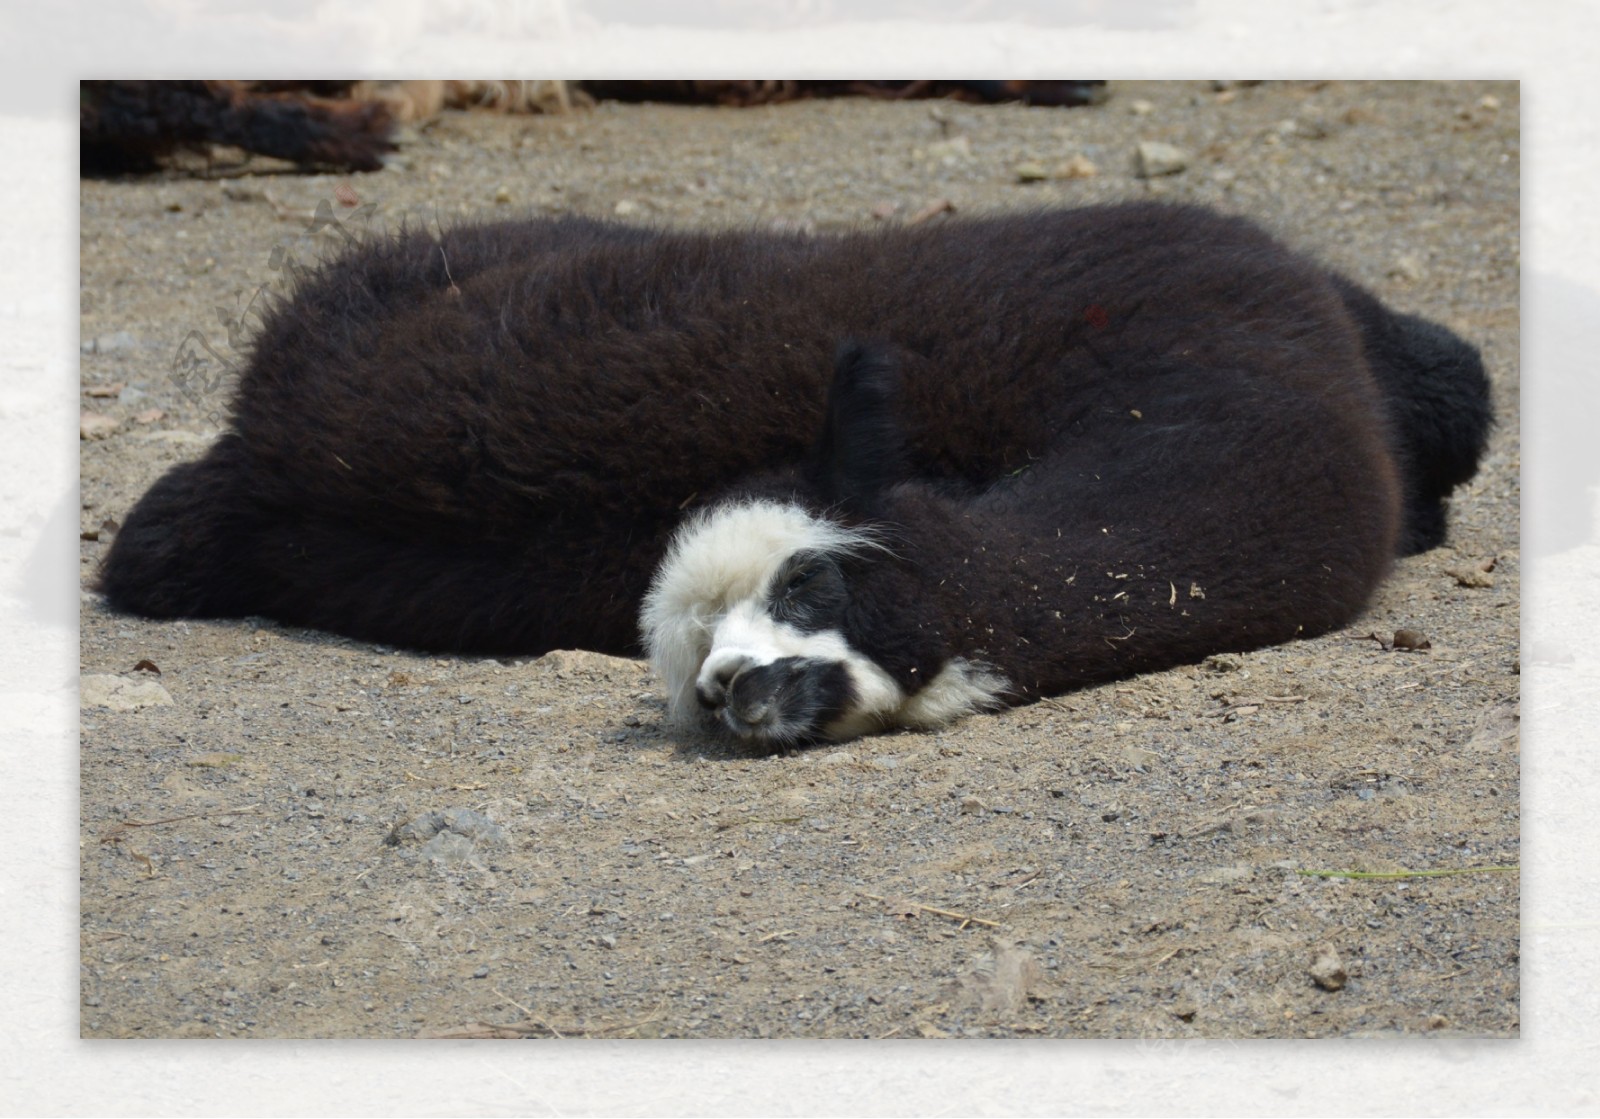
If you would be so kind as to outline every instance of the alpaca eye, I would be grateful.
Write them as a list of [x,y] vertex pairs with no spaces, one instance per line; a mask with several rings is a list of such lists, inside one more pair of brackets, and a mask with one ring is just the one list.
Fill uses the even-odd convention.
[[814,578],[817,573],[816,569],[805,569],[794,574],[789,580],[785,588],[785,595],[795,594]]

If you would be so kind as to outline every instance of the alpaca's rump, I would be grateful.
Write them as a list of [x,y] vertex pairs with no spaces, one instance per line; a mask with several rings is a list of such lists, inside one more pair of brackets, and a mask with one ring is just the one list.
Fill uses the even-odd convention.
[[[268,318],[237,394],[231,431],[201,463],[173,471],[133,511],[108,557],[102,584],[114,606],[158,616],[259,614],[394,644],[449,650],[535,653],[558,645],[633,652],[637,609],[685,514],[743,494],[786,501],[854,523],[880,522],[895,555],[851,576],[853,643],[893,678],[914,683],[966,656],[1000,667],[1016,697],[1327,630],[1353,617],[1398,552],[1439,542],[1443,498],[1476,467],[1488,421],[1486,383],[1474,350],[1440,328],[1392,312],[1243,221],[1186,208],[1141,204],[834,236],[662,233],[567,218],[398,235],[324,266]],[[849,339],[882,376],[828,399],[838,345]]]

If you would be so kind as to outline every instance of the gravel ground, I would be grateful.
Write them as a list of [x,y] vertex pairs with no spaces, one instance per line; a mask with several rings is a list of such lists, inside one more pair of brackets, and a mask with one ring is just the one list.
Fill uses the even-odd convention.
[[[1097,1037],[1516,1036],[1519,1030],[1518,876],[1514,871],[1371,879],[1306,876],[1304,870],[1385,872],[1515,866],[1519,861],[1518,616],[1518,91],[1514,83],[1116,84],[1106,105],[1077,111],[922,102],[816,101],[749,110],[610,105],[564,117],[452,115],[411,135],[389,170],[350,178],[296,175],[265,160],[81,187],[83,407],[81,556],[85,589],[118,520],[156,476],[204,449],[223,392],[190,401],[171,380],[171,357],[191,330],[228,357],[228,329],[283,258],[337,243],[334,229],[306,233],[319,204],[350,188],[386,223],[570,211],[678,225],[787,224],[823,229],[911,219],[946,205],[965,213],[1163,194],[1250,215],[1403,307],[1446,323],[1484,348],[1500,419],[1482,473],[1457,495],[1452,546],[1403,561],[1358,622],[1327,637],[1092,689],[926,734],[905,732],[765,759],[738,757],[669,733],[658,685],[642,664],[573,651],[529,661],[425,657],[254,620],[160,624],[112,614],[86,589],[81,616],[81,1025],[83,1036]],[[1170,142],[1189,156],[1181,173],[1145,181],[1133,171],[1138,141]],[[1428,650],[1387,648],[1397,629],[1420,631]]]

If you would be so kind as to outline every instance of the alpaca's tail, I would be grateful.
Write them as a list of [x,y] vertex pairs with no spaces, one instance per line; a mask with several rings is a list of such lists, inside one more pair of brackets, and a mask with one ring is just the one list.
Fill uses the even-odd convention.
[[1489,383],[1478,350],[1445,327],[1415,316],[1393,312],[1355,284],[1339,280],[1340,293],[1361,327],[1367,359],[1388,399],[1394,439],[1403,474],[1405,494],[1405,520],[1397,550],[1404,556],[1434,548],[1444,541],[1447,528],[1446,496],[1476,473],[1493,422]]
[[114,609],[158,618],[236,616],[249,613],[260,591],[251,544],[259,535],[251,507],[236,490],[238,448],[236,436],[225,435],[203,459],[175,467],[156,482],[127,515],[102,565],[97,586]]

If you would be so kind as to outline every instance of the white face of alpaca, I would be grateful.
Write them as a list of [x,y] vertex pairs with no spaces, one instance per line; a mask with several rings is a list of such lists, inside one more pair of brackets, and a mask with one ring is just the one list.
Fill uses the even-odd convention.
[[1004,681],[958,658],[927,687],[910,696],[883,669],[848,643],[840,625],[851,594],[841,562],[853,553],[880,547],[869,534],[813,516],[797,506],[766,501],[718,507],[681,527],[646,599],[641,621],[652,660],[669,687],[674,714],[682,719],[698,718],[746,739],[779,746],[812,739],[842,739],[896,725],[932,726],[992,704]]

